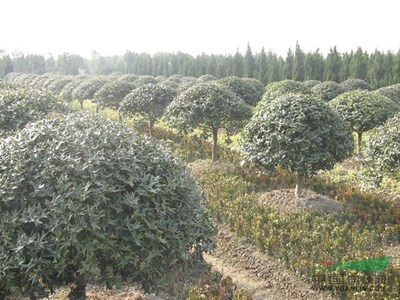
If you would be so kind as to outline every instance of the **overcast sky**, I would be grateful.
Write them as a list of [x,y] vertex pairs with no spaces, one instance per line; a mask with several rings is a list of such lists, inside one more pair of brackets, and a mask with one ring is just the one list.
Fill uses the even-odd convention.
[[234,53],[237,48],[244,54],[248,41],[254,54],[263,47],[285,57],[289,47],[293,49],[297,40],[304,51],[313,51],[319,48],[325,55],[332,46],[336,45],[339,52],[347,52],[360,46],[370,52],[376,50],[397,52],[400,48],[400,0],[273,0],[147,0],[2,0],[0,4],[0,48],[11,54],[15,49],[27,53],[58,55],[63,52],[78,54],[90,58],[93,49],[102,55],[122,54],[127,51],[148,53],[180,51],[194,55],[205,53],[223,54]]

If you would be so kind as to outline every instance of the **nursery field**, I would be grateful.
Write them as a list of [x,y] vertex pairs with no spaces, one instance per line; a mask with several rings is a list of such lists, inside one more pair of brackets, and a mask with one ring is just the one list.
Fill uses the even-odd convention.
[[263,299],[400,299],[400,85],[373,90],[361,79],[342,83],[307,83],[288,80],[264,86],[255,80],[229,77],[218,80],[209,75],[198,78],[121,75],[88,77],[22,74],[10,74],[0,85],[0,230],[0,299],[189,299],[240,300]]

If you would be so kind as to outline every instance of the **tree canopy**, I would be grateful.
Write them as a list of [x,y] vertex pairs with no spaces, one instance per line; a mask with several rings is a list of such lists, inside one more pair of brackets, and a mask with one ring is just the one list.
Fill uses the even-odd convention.
[[165,109],[172,101],[176,94],[175,90],[161,84],[155,84],[149,83],[135,89],[125,96],[121,104],[120,111],[124,114],[137,114],[141,115],[146,118],[149,124],[149,131],[151,138],[153,135],[153,126],[156,121],[163,115]]
[[217,143],[218,129],[223,128],[230,130],[238,129],[244,120],[250,118],[251,114],[251,108],[240,98],[227,88],[212,82],[207,82],[203,83],[199,83],[188,89],[176,97],[168,107],[166,114],[168,121],[171,126],[185,130],[192,130],[199,127],[204,132],[212,133],[213,137],[213,145],[212,160],[214,163],[217,159]]
[[391,117],[395,115],[400,109],[398,105],[388,98],[366,90],[354,90],[341,94],[329,102],[329,105],[338,112],[341,117],[358,136],[358,154],[361,158],[362,133],[367,131],[381,124]]
[[242,143],[242,150],[246,159],[258,165],[267,170],[271,170],[279,166],[296,173],[298,177],[296,191],[296,196],[300,195],[301,179],[305,176],[309,176],[314,174],[319,170],[331,169],[335,163],[343,160],[351,155],[353,147],[353,140],[351,133],[337,113],[320,100],[311,95],[290,93],[279,97],[272,101],[266,106],[255,113],[244,129],[244,137]]
[[178,262],[188,262],[196,258],[197,254],[211,246],[210,241],[213,228],[204,204],[204,198],[197,184],[182,163],[161,147],[122,125],[94,115],[73,114],[65,116],[55,116],[30,124],[17,134],[7,139],[0,139],[1,162],[0,167],[0,226],[1,230],[0,249],[0,295],[5,296],[17,288],[34,297],[34,292],[39,286],[50,290],[60,285],[73,284],[69,299],[83,299],[87,279],[95,276],[104,282],[112,274],[124,279],[131,278],[147,285],[160,275],[169,272],[171,267]]

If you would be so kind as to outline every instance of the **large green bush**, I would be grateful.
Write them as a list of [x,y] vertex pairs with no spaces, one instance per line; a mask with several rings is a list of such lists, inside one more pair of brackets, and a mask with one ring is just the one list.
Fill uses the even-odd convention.
[[244,100],[245,103],[251,106],[254,106],[260,99],[262,95],[253,85],[241,78],[234,76],[229,76],[218,80],[219,83],[229,89],[239,97]]
[[333,81],[326,81],[318,84],[311,88],[311,91],[318,97],[325,101],[329,101],[336,97],[340,94],[344,92],[344,91],[341,86],[337,83]]
[[175,90],[172,89],[161,84],[153,84],[149,83],[135,89],[131,92],[125,96],[121,104],[120,111],[124,114],[138,114],[144,117],[148,121],[149,127],[149,131],[151,138],[153,135],[153,128],[154,124],[163,114],[165,109],[172,101],[176,94]]
[[105,76],[95,76],[88,78],[84,79],[82,83],[75,87],[71,95],[73,99],[79,100],[81,106],[81,110],[83,107],[83,101],[86,100],[90,100],[94,99],[95,94],[103,85],[109,81],[109,78]]
[[319,170],[325,170],[333,168],[334,164],[343,160],[351,155],[353,146],[353,140],[350,132],[337,114],[323,102],[310,95],[298,94],[287,94],[273,100],[269,105],[257,111],[245,128],[242,148],[245,156],[248,160],[253,162],[268,170],[273,169],[279,166],[297,173],[297,179],[296,196],[299,196],[302,177],[313,175]]
[[284,81],[275,82],[268,84],[265,89],[265,93],[263,94],[262,98],[257,107],[260,108],[266,104],[283,95],[290,93],[311,94],[311,89],[303,84],[302,82],[291,80],[282,80]]
[[384,175],[388,175],[397,179],[398,181],[400,178],[400,114],[397,114],[396,116],[386,121],[383,125],[378,127],[373,130],[367,143],[366,156],[366,162],[368,166],[369,173],[369,177],[372,178],[375,184],[379,184],[382,180]]
[[330,106],[337,111],[342,118],[349,126],[353,131],[357,133],[358,139],[358,154],[361,158],[362,133],[367,131],[381,124],[398,112],[400,108],[398,105],[388,98],[380,95],[376,93],[364,90],[355,90],[341,94],[329,102]]
[[18,129],[22,129],[27,123],[38,120],[53,112],[63,112],[67,111],[67,106],[56,97],[47,92],[17,85],[9,84],[5,83],[5,84],[0,85],[0,137]]
[[210,246],[210,235],[212,228],[204,203],[203,195],[196,183],[181,163],[165,150],[122,125],[98,117],[75,114],[62,117],[55,116],[29,125],[16,135],[0,141],[0,292],[3,296],[17,288],[32,295],[38,284],[50,289],[59,284],[75,283],[70,296],[82,296],[87,279],[94,275],[105,277],[118,275],[148,282],[164,274],[176,263],[188,262],[196,254]]
[[372,88],[369,83],[361,79],[356,79],[350,78],[340,83],[341,86],[345,92],[357,90],[372,90]]
[[193,130],[197,128],[201,129],[206,134],[212,134],[213,142],[212,161],[215,162],[218,158],[218,130],[224,128],[228,131],[234,131],[241,127],[244,121],[251,117],[251,107],[247,105],[244,101],[227,88],[219,84],[212,82],[202,82],[195,85],[178,95],[167,108],[166,114],[169,124],[173,127],[183,130]]
[[397,84],[396,84],[380,88],[375,91],[379,95],[387,97],[399,105],[400,105],[400,83],[399,83]]

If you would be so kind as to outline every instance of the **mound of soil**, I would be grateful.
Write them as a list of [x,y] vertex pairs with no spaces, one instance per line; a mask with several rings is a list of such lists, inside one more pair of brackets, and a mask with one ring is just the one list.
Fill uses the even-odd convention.
[[293,211],[306,210],[319,210],[332,213],[340,213],[343,209],[343,205],[337,201],[309,190],[303,190],[301,197],[297,198],[295,197],[293,189],[282,189],[278,190],[273,190],[262,194],[259,198],[259,204],[270,206],[277,211],[284,213],[288,213]]

